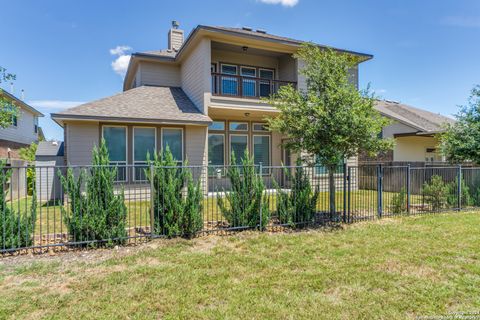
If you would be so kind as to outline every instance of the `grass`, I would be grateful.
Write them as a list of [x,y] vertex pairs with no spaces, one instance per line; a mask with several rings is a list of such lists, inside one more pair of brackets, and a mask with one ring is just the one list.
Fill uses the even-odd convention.
[[400,319],[447,314],[456,311],[472,312],[480,310],[480,214],[471,212],[388,219],[348,226],[343,230],[284,233],[241,233],[227,237],[209,237],[192,240],[155,240],[141,250],[137,247],[118,251],[111,250],[64,254],[54,257],[10,258],[0,268],[0,318],[99,319],[220,319]]

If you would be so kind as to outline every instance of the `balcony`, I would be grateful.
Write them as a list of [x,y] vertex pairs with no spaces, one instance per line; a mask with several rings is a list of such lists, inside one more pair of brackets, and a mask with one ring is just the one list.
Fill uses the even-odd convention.
[[[296,88],[297,83],[292,81],[276,80],[266,77],[241,76],[239,75],[223,73],[218,73],[212,72],[211,77],[212,95],[217,96],[245,98],[258,99],[267,97],[278,92],[280,87],[290,85]],[[264,74],[269,75],[267,71]]]

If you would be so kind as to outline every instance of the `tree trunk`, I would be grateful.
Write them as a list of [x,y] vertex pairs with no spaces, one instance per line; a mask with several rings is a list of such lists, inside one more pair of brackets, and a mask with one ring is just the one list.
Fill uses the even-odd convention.
[[336,166],[328,166],[329,189],[329,194],[330,210],[329,214],[331,220],[334,216],[336,211],[336,203],[335,194],[336,190],[335,185],[335,180],[334,173],[335,175]]

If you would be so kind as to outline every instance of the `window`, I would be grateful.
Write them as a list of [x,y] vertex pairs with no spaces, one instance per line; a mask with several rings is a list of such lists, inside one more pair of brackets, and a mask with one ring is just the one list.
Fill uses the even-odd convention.
[[133,130],[133,162],[135,166],[134,169],[134,180],[146,180],[145,171],[146,166],[147,162],[147,152],[150,156],[151,160],[156,150],[156,128],[136,127]]
[[[242,85],[243,95],[249,97],[255,97],[256,95],[256,81],[252,79],[253,80],[247,79],[242,79]],[[243,66],[240,68],[241,76],[246,77],[251,77],[255,78],[256,76],[256,70],[255,68],[247,67],[243,67]]]
[[225,130],[225,122],[223,121],[213,121],[212,124],[209,125],[208,129],[211,130],[219,130],[221,131]]
[[37,116],[34,116],[34,133],[38,133],[38,126],[39,128],[38,121],[39,121]]
[[[317,156],[315,156],[315,174],[319,175],[322,174],[326,174],[328,173],[328,169],[324,166],[320,164],[320,161],[319,161]],[[335,173],[344,173],[344,160],[341,160],[337,165],[337,167]]]
[[268,128],[267,124],[263,123],[253,123],[253,131],[266,132],[270,131],[268,129]]
[[162,149],[165,153],[167,146],[168,146],[175,160],[179,161],[183,161],[183,130],[180,128],[162,128]]
[[18,125],[18,119],[17,115],[12,115],[12,126],[17,127]]
[[267,80],[260,80],[259,89],[259,93],[260,97],[268,97],[273,92],[272,83],[272,82],[268,80],[274,80],[274,72],[273,70],[265,69],[259,69],[259,77]]
[[241,164],[245,151],[248,147],[248,135],[232,134],[230,136],[230,152],[231,154],[235,153],[236,163],[231,163],[232,165],[235,164]]
[[110,164],[118,167],[117,176],[117,181],[125,181],[126,179],[127,150],[127,128],[120,126],[103,126],[103,138],[105,141],[109,154]]
[[248,131],[248,123],[246,122],[230,122],[229,125],[229,130],[232,131]]
[[[263,166],[270,166],[270,136],[266,135],[253,135],[253,148],[254,164],[259,165],[261,162]],[[264,168],[262,174],[268,173],[268,168],[266,171]]]
[[[221,93],[225,95],[238,95],[238,79],[235,77],[221,75]],[[222,74],[231,75],[237,75],[237,66],[233,65],[228,65],[222,64],[221,67],[221,72]]]
[[430,147],[425,149],[425,161],[428,162],[440,162],[443,160],[441,155],[435,147]]
[[[209,165],[213,166],[224,166],[225,162],[225,134],[210,133],[208,136],[208,153]],[[218,170],[223,171],[223,168],[219,167],[220,168],[209,168],[209,174],[212,175]]]
[[[216,75],[212,75],[211,84],[211,89],[212,93],[217,93],[217,77]],[[211,63],[211,72],[212,74],[217,73],[217,64],[215,63]]]

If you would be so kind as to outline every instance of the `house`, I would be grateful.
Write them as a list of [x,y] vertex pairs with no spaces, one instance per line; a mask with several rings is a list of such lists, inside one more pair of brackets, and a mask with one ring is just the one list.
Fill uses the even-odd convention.
[[19,109],[18,115],[13,117],[11,126],[4,128],[0,128],[0,158],[9,158],[14,159],[18,158],[18,149],[29,146],[32,142],[38,142],[40,134],[42,134],[38,122],[38,118],[44,116],[43,114],[23,101],[12,94],[0,89],[0,96],[9,101]]
[[[306,79],[298,72],[304,63],[291,56],[301,47],[302,41],[274,35],[260,29],[217,27],[198,25],[184,41],[184,31],[174,22],[168,34],[168,49],[134,53],[131,58],[125,78],[122,93],[84,104],[52,115],[53,119],[65,129],[65,162],[71,165],[90,165],[92,148],[99,143],[102,137],[106,140],[112,163],[120,165],[145,165],[147,152],[152,153],[168,145],[177,160],[188,159],[190,165],[228,165],[232,151],[239,157],[247,148],[253,155],[257,164],[270,165],[292,164],[291,154],[279,146],[285,137],[278,133],[267,131],[264,118],[278,115],[278,110],[260,99],[277,91],[279,87],[290,84],[300,89],[306,88]],[[372,59],[372,55],[340,49],[333,49],[357,56],[359,63]],[[141,169],[134,173],[125,174],[124,180],[143,180]],[[351,71],[353,83],[358,84],[358,66]]]
[[[438,147],[439,142],[436,135],[444,130],[446,124],[452,124],[454,120],[445,116],[393,101],[383,100],[377,100],[374,107],[383,115],[392,120],[392,124],[382,129],[382,136],[385,138],[393,138],[395,142],[394,149],[387,153],[379,160],[386,161],[411,162],[439,162],[445,160],[440,153]],[[366,158],[360,157],[360,160],[370,160]]]

